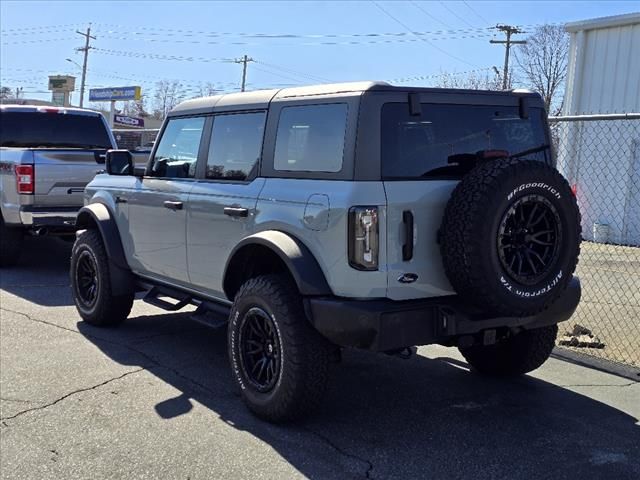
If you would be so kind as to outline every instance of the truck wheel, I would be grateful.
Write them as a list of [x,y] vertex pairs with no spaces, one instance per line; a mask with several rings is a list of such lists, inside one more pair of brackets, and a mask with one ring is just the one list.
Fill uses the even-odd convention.
[[499,376],[512,376],[525,374],[538,368],[548,359],[555,345],[558,329],[557,325],[553,325],[536,329],[526,330],[492,345],[485,346],[479,345],[459,349],[470,366],[480,373]]
[[249,279],[236,294],[230,316],[228,331],[228,349],[233,375],[241,390],[242,398],[250,410],[259,417],[271,422],[281,422],[295,420],[319,405],[327,384],[330,355],[329,344],[310,325],[305,316],[300,296],[287,277],[280,275],[266,275]]
[[529,316],[540,312],[549,306],[563,293],[572,277],[578,260],[581,229],[579,212],[575,198],[567,182],[558,171],[540,161],[525,161],[505,158],[482,163],[469,172],[456,187],[446,207],[440,234],[441,251],[446,274],[461,299],[495,315],[514,316]]
[[21,228],[10,227],[6,226],[3,219],[0,216],[0,267],[5,267],[12,266],[16,264],[20,254],[23,237],[23,232]]
[[96,230],[84,230],[79,234],[73,246],[70,265],[70,276],[72,291],[76,307],[83,320],[92,325],[103,327],[117,325],[123,322],[129,314],[132,307],[134,297],[134,293],[118,296],[112,296],[111,289],[109,263],[100,234]]

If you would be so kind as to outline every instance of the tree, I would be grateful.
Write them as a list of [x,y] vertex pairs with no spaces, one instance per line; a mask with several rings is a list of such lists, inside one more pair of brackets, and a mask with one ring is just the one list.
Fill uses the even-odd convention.
[[489,72],[472,72],[464,74],[445,72],[440,75],[436,81],[434,86],[444,88],[456,88],[478,90],[501,90],[501,80],[499,73]]
[[176,80],[163,80],[158,82],[157,81],[154,97],[154,116],[159,119],[164,119],[169,111],[184,99],[184,90],[182,84]]
[[3,100],[13,99],[14,97],[13,90],[9,87],[5,86],[1,86],[3,87],[0,87],[0,99]]
[[129,116],[145,118],[150,116],[150,113],[146,109],[146,105],[145,98],[144,96],[137,100],[133,100],[125,102],[122,109],[122,113]]
[[532,35],[527,38],[527,44],[517,46],[515,57],[517,64],[524,78],[524,82],[531,88],[540,93],[550,114],[557,114],[561,111],[564,92],[564,86],[567,74],[568,66],[569,38],[563,26],[557,25],[545,25],[535,29]]
[[200,97],[212,96],[217,94],[220,92],[215,87],[213,83],[209,82],[205,82],[207,83],[200,83],[196,92],[197,96]]

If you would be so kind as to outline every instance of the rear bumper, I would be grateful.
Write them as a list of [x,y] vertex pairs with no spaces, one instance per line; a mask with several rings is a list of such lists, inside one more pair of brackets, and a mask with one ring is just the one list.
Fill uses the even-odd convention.
[[578,277],[573,277],[566,291],[555,303],[542,313],[528,317],[507,317],[489,318],[462,305],[457,296],[440,297],[426,300],[398,302],[386,299],[372,300],[351,300],[334,297],[329,298],[313,297],[305,299],[305,307],[314,327],[331,342],[338,345],[377,351],[388,351],[415,345],[438,344],[456,344],[459,339],[466,336],[468,341],[478,341],[485,333],[502,327],[522,329],[531,329],[556,324],[569,319],[576,309],[581,297],[581,286]]
[[80,207],[60,207],[56,208],[34,207],[22,207],[19,213],[20,219],[23,226],[33,228],[47,228],[58,231],[67,231],[71,232],[75,231],[75,220]]

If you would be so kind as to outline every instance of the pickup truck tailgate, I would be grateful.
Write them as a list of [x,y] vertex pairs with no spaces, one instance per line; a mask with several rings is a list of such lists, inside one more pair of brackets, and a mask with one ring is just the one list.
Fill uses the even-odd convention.
[[34,204],[40,207],[53,206],[57,207],[76,206],[83,206],[83,194],[85,186],[93,179],[97,172],[104,169],[104,158],[105,150],[97,150],[93,151],[68,149],[53,149],[49,150],[34,150],[35,178],[35,193]]

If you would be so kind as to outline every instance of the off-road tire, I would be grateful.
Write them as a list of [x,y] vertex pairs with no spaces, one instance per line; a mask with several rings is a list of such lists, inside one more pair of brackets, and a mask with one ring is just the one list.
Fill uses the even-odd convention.
[[459,349],[470,366],[479,373],[497,376],[513,376],[522,375],[538,368],[549,358],[555,345],[558,329],[557,324],[532,330],[525,330],[493,345],[484,346],[480,345]]
[[[446,207],[439,238],[445,272],[453,287],[463,300],[495,315],[512,316],[529,316],[543,311],[565,291],[577,264],[581,231],[580,215],[575,198],[568,183],[557,170],[539,161],[509,159],[504,158],[481,163],[468,173],[455,188]],[[530,283],[520,281],[501,260],[499,243],[500,228],[504,228],[507,216],[513,213],[518,202],[540,202],[543,210],[547,208],[557,230],[556,249],[546,267],[541,267],[540,280],[533,277]]]
[[23,230],[18,227],[7,227],[4,221],[0,216],[0,267],[8,267],[16,264],[20,255],[23,238]]
[[[331,351],[330,344],[316,331],[312,328],[305,316],[301,297],[292,281],[284,275],[270,274],[249,279],[241,287],[235,297],[230,314],[228,330],[228,350],[233,376],[240,389],[243,400],[249,409],[257,416],[270,422],[278,423],[296,420],[314,410],[320,403],[327,385]],[[280,369],[277,376],[277,382],[270,391],[262,392],[252,385],[242,364],[241,335],[244,316],[255,306],[268,314],[274,325],[280,344]]]
[[[72,291],[77,310],[84,321],[92,325],[102,327],[116,326],[123,322],[129,314],[133,305],[134,293],[114,296],[111,291],[109,262],[101,236],[96,230],[91,229],[83,231],[79,234],[72,248],[70,267],[70,276]],[[82,295],[79,290],[78,277],[78,262],[81,257],[94,264],[96,269],[97,287],[94,302],[89,305],[82,299]]]

